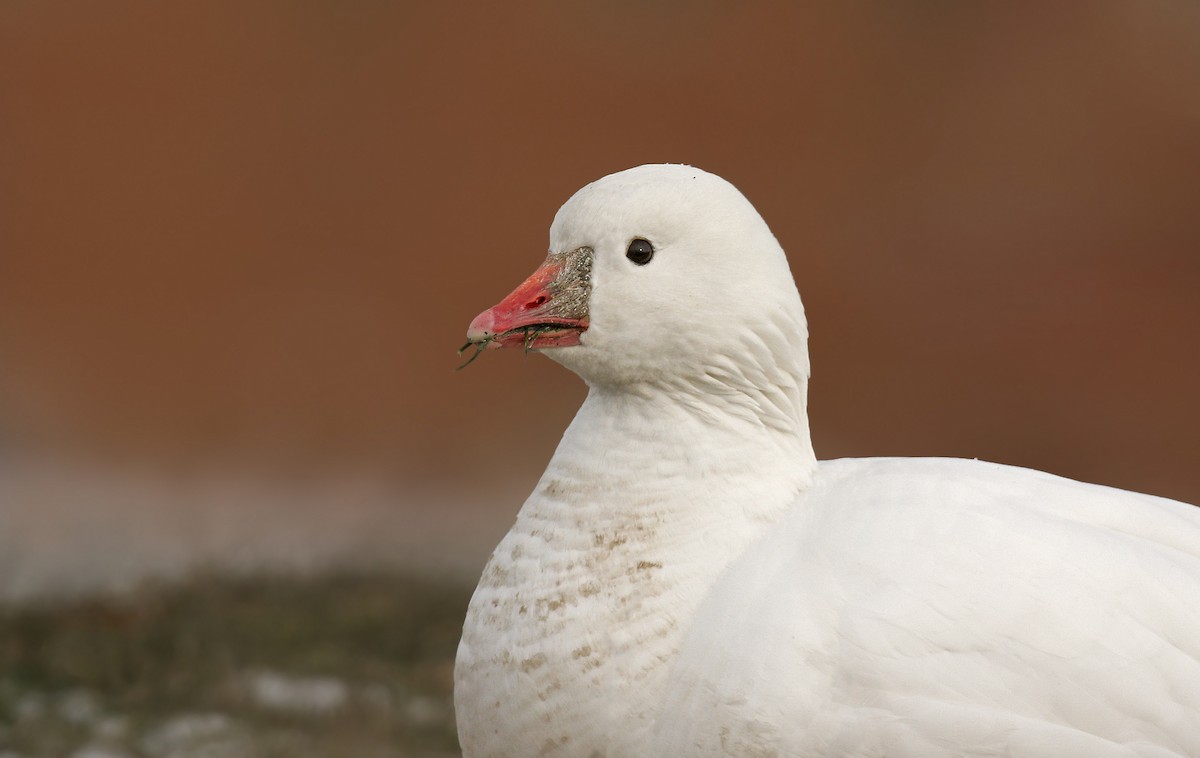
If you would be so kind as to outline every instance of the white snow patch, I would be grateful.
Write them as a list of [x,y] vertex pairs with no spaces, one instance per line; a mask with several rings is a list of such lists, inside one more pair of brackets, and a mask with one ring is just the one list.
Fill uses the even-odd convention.
[[247,688],[255,704],[263,709],[295,713],[322,714],[342,708],[349,700],[349,689],[345,683],[333,677],[295,677],[273,671],[258,671],[247,676]]
[[222,714],[210,713],[208,714],[182,714],[173,717],[146,734],[141,741],[141,747],[147,753],[153,756],[180,756],[197,754],[197,750],[203,749],[205,753],[227,743],[230,738],[236,736],[237,726],[230,718]]

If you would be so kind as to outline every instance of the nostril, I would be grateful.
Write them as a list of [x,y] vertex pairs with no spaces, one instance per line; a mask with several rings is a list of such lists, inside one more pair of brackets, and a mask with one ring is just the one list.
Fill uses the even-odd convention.
[[544,295],[540,295],[535,300],[528,302],[525,306],[526,309],[533,309],[541,306],[547,301],[547,297]]

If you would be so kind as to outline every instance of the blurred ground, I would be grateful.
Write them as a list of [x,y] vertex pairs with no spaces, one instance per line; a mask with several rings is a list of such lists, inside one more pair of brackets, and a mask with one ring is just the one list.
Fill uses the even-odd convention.
[[286,578],[224,579],[198,576],[176,586],[144,587],[119,599],[0,611],[0,755],[153,758],[253,758],[352,755],[366,758],[457,755],[451,694],[453,659],[468,595],[461,586],[390,576],[342,573],[307,579]]

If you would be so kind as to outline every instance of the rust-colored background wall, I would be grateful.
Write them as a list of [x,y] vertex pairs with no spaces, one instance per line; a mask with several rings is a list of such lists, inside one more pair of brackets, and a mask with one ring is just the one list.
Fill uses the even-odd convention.
[[[543,258],[551,214],[581,184],[640,162],[690,162],[731,179],[755,202],[787,250],[810,316],[813,354],[812,417],[818,455],[970,455],[1200,502],[1200,6],[1190,3],[955,3],[951,2],[751,3],[55,2],[18,0],[0,5],[0,443],[9,485],[0,520],[52,541],[83,519],[96,557],[94,530],[127,521],[199,524],[224,507],[239,515],[221,528],[236,535],[265,497],[182,496],[225,471],[306,491],[303,513],[316,524],[340,523],[347,499],[307,483],[335,477],[376,482],[379,501],[395,499],[408,539],[453,546],[460,526],[477,528],[460,557],[473,567],[532,485],[584,391],[579,381],[543,358],[493,353],[459,374],[454,352],[471,317],[508,291]],[[98,498],[99,481],[114,476],[153,476],[155,496]],[[290,513],[284,489],[263,519]]]

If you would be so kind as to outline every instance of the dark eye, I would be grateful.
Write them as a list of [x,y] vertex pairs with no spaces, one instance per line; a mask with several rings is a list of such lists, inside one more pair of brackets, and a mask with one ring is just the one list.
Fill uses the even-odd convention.
[[630,242],[626,253],[626,257],[637,265],[642,266],[650,262],[654,253],[654,249],[650,242],[644,239],[636,238]]

